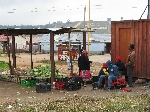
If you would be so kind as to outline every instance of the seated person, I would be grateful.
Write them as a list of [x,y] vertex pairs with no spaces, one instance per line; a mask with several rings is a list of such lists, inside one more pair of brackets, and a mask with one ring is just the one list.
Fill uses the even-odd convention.
[[122,78],[122,75],[126,75],[126,69],[124,64],[121,60],[121,58],[122,57],[118,56],[117,55],[115,65],[118,67],[119,75],[120,78]]
[[[105,76],[105,79],[107,79],[108,73],[107,67],[106,63],[103,63],[101,68],[99,72],[98,79],[98,85],[100,82],[100,76],[103,75]],[[105,80],[103,79],[102,83],[102,87],[104,87]]]
[[[118,78],[118,68],[115,64],[114,66],[110,60],[109,59],[106,63],[106,64],[108,68],[108,74],[109,72],[108,77],[108,90],[112,89],[111,88],[112,80],[114,80]],[[103,81],[106,76],[107,75],[101,75],[99,79],[98,86],[100,88],[102,88],[102,83]]]

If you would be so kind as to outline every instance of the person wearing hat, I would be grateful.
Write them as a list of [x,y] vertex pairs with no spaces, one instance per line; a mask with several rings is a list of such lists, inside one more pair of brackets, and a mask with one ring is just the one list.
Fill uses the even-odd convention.
[[122,78],[122,75],[126,75],[126,69],[124,63],[121,61],[121,57],[120,56],[116,56],[116,60],[115,64],[118,68],[119,73],[119,77]]
[[99,77],[102,75],[108,75],[108,72],[106,63],[102,63],[101,68],[99,72],[98,79],[99,81]]
[[105,83],[105,80],[107,80],[108,74],[108,68],[106,64],[107,63],[102,63],[102,66],[99,72],[98,79],[98,87],[100,87],[100,76],[104,77],[102,81],[102,85],[101,88],[103,88]]
[[79,74],[80,76],[81,66],[81,58],[83,54],[83,50],[84,50],[82,46],[82,50],[81,48],[78,59],[78,64],[79,70]]
[[134,48],[134,44],[130,44],[129,47],[130,52],[127,59],[126,64],[125,64],[127,69],[128,83],[127,87],[133,87],[132,82],[132,73],[135,66],[135,62],[136,60],[135,56],[136,56]]
[[88,52],[85,50],[82,51],[82,57],[81,55],[79,62],[80,60],[80,66],[81,70],[90,70],[90,63],[92,63],[92,61],[89,61],[88,56],[87,57]]
[[[90,63],[92,63],[92,61],[89,61],[88,56],[87,57],[88,52],[85,50],[83,50],[82,53],[81,57],[78,59],[78,65],[80,70],[79,73],[80,78],[81,77],[87,75],[85,76],[89,76],[89,79],[91,77],[90,68]],[[83,86],[86,86],[86,82],[85,85]]]

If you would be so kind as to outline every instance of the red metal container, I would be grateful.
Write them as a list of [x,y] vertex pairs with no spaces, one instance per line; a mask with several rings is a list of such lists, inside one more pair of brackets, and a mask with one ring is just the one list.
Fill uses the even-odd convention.
[[145,19],[147,20],[134,20],[116,21],[112,21],[111,24],[111,59],[114,64],[115,60],[115,57],[119,55],[121,56],[121,59],[125,64],[129,53],[129,48],[128,50],[129,44],[133,44],[135,45],[136,59],[136,65],[134,69],[133,76],[133,77],[150,79],[150,49],[149,51],[150,45],[150,19]]

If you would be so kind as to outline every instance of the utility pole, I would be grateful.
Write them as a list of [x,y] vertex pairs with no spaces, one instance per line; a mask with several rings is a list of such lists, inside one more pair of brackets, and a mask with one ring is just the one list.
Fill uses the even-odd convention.
[[91,31],[90,24],[90,0],[89,1],[89,15],[88,28],[88,58],[90,55],[90,41],[89,43],[90,39],[90,29]]
[[84,29],[85,27],[85,18],[86,6],[84,8]]

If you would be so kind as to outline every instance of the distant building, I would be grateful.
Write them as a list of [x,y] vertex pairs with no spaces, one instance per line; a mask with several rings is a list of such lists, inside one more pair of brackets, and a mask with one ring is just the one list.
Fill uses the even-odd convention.
[[[91,35],[90,40],[90,53],[93,54],[101,54],[105,52],[109,53],[110,51],[111,38],[110,36],[112,35],[108,34],[91,34],[90,37]],[[46,34],[43,35],[36,41],[39,42],[41,46],[41,50],[44,50],[46,52],[50,52],[50,35]],[[57,44],[58,45],[65,43],[63,42],[68,42],[65,40],[68,40],[68,34],[65,34],[61,35],[57,35],[53,38],[55,39],[54,46],[54,51],[57,52],[58,50]],[[78,34],[70,34],[70,39],[72,43],[80,42],[81,43],[80,48],[81,48],[83,41],[83,36],[84,35],[80,34],[76,33]],[[86,44],[87,43],[86,47],[88,50],[88,35],[86,35],[87,40]]]

